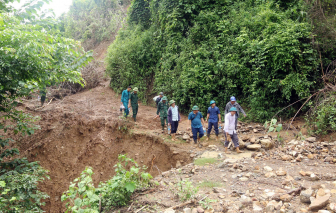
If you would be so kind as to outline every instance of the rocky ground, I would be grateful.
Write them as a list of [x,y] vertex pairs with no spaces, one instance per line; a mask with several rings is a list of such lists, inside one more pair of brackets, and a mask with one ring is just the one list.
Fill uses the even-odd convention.
[[[248,132],[240,135],[241,148],[245,148],[245,152],[241,154],[224,154],[223,147],[220,143],[209,144],[203,141],[204,148],[190,150],[191,156],[194,157],[194,162],[183,166],[178,162],[174,169],[159,174],[154,180],[158,185],[155,189],[136,197],[128,208],[120,211],[177,213],[200,212],[309,212],[317,212],[321,213],[336,212],[336,177],[333,163],[336,163],[335,142],[325,142],[317,141],[315,137],[304,137],[281,143],[274,141],[270,135],[248,137]],[[189,140],[186,136],[187,132],[181,133],[184,139]],[[254,125],[250,130],[256,133]],[[189,201],[183,198],[189,194]],[[246,124],[241,124],[242,129]]]

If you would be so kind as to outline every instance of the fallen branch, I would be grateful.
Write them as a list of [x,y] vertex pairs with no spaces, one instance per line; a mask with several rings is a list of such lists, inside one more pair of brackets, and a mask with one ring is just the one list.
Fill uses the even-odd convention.
[[189,204],[194,203],[193,201],[188,201],[186,202],[181,204],[171,207],[171,209],[175,209],[180,208]]
[[146,205],[141,208],[135,211],[134,213],[137,213],[146,207]]

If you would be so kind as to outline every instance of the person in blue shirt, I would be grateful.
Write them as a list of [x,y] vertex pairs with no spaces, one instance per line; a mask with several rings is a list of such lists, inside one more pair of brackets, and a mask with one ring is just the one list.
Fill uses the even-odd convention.
[[[199,135],[199,139],[201,139],[204,135],[203,127],[204,125],[204,121],[202,113],[200,112],[198,106],[194,106],[188,117],[188,118],[191,128],[189,127],[188,130],[190,130],[191,129],[193,134],[193,139],[196,146],[197,144],[197,132]],[[201,146],[200,141],[198,141],[199,143],[200,148]]]
[[130,92],[132,88],[130,85],[127,89],[122,92],[121,101],[121,102],[124,106],[125,108],[125,112],[124,110],[125,117],[127,117],[129,113],[128,105],[130,94]]
[[208,125],[207,140],[211,139],[210,138],[210,134],[212,129],[212,126],[214,126],[216,137],[216,141],[220,140],[219,139],[218,137],[219,133],[218,128],[218,123],[221,123],[221,117],[219,108],[216,106],[216,102],[214,100],[210,101],[210,103],[211,106],[208,108],[207,117]]

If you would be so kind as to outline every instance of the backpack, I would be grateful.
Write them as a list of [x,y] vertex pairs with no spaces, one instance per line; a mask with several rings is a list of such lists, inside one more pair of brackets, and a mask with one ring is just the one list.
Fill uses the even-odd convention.
[[159,96],[155,96],[153,99],[154,102],[156,102],[157,98],[161,97]]

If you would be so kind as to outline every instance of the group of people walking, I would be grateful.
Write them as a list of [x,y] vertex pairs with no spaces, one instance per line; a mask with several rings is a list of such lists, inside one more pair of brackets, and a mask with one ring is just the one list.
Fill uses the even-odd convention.
[[[235,148],[238,153],[242,152],[239,148],[239,140],[237,134],[237,128],[238,118],[241,112],[246,118],[246,114],[242,108],[237,102],[235,97],[233,95],[225,108],[224,127],[223,131],[225,139],[225,152],[229,154],[228,147],[231,139]],[[179,123],[181,120],[179,109],[174,100],[168,101],[167,97],[161,92],[155,101],[157,106],[157,114],[156,118],[160,118],[162,130],[163,133],[165,126],[171,126],[171,131],[172,141],[176,140],[175,136],[178,128]],[[205,121],[203,116],[198,106],[193,106],[192,111],[188,114],[189,126],[191,126],[187,129],[192,131],[194,144],[201,146],[200,139],[204,136],[205,126]],[[206,119],[208,123],[207,136],[208,141],[213,127],[214,128],[217,142],[219,139],[219,126],[222,123],[221,118],[220,109],[216,106],[216,102],[212,100],[208,109]],[[136,117],[138,110],[138,95],[137,97],[138,88],[135,87],[131,93],[132,88],[130,86],[122,92],[121,102],[124,107],[126,118],[128,114],[131,106],[132,108],[134,121],[136,122]]]

